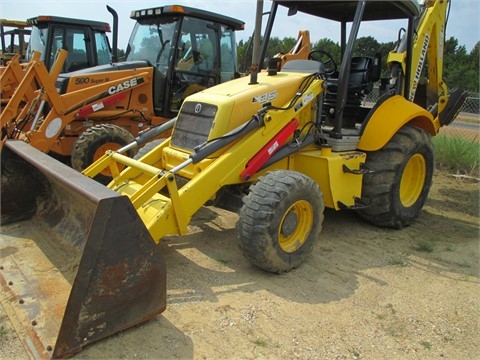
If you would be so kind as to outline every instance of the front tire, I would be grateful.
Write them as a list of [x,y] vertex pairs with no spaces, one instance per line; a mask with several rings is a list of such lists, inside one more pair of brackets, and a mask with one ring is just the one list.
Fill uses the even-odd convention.
[[[134,141],[133,135],[124,128],[111,124],[101,124],[90,127],[79,136],[72,150],[71,159],[72,167],[76,170],[80,172],[84,170],[90,165],[104,155],[107,150],[117,150],[126,145]],[[106,185],[112,180],[111,171],[107,168],[95,177],[94,180]],[[127,156],[132,157],[136,154],[136,149],[132,149],[126,152]]]
[[269,272],[278,273],[289,271],[301,265],[311,251],[314,242],[322,227],[324,206],[323,197],[317,184],[307,176],[294,171],[278,170],[267,174],[250,187],[250,192],[243,200],[243,206],[240,211],[237,227],[241,251],[256,266]]
[[364,175],[363,182],[362,199],[369,207],[357,211],[359,215],[375,225],[385,227],[400,228],[410,225],[418,216],[427,198],[432,182],[434,167],[434,150],[429,135],[421,129],[413,126],[403,126],[392,138],[385,147],[375,152],[367,154],[366,167],[374,171],[374,173]]

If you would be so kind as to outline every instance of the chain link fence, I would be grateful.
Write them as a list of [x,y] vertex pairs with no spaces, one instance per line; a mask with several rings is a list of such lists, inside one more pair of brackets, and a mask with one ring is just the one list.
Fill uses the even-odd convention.
[[[480,113],[480,93],[470,92],[460,112],[462,113],[473,114],[478,117]],[[365,99],[365,103],[375,103],[379,96],[379,87],[375,87],[370,93],[366,95]]]
[[478,93],[470,92],[461,110],[461,112],[478,115],[480,114],[480,93]]
[[[446,135],[456,135],[476,142],[480,142],[480,93],[474,92],[470,92],[456,119],[449,127],[443,127],[439,132]],[[364,103],[373,105],[377,100],[379,96],[379,88],[375,87],[364,99]]]

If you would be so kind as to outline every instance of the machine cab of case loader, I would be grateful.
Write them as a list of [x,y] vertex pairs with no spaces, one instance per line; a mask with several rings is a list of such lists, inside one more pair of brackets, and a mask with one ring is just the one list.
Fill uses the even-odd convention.
[[[314,24],[319,24],[310,30],[312,39],[322,38],[322,28],[337,26],[339,31],[340,54],[334,52],[334,47],[326,48],[314,48],[307,58],[322,62],[325,66],[326,82],[326,90],[323,102],[322,117],[321,121],[327,134],[329,143],[339,150],[355,150],[362,128],[373,105],[365,106],[366,95],[371,93],[382,74],[389,71],[386,66],[383,70],[381,66],[388,54],[381,54],[380,49],[362,47],[357,40],[361,37],[370,36],[374,39],[378,34],[366,34],[367,23],[378,21],[393,20],[392,27],[396,31],[402,27],[408,28],[402,41],[406,44],[405,49],[412,48],[413,36],[415,21],[422,12],[417,1],[290,1],[274,0],[265,32],[265,39],[269,33],[275,33],[274,24],[283,24],[290,17],[316,17]],[[406,81],[402,86],[398,85],[391,94],[405,95],[410,87],[409,81],[410,77],[411,52],[406,52],[406,68],[403,75]],[[260,58],[265,59],[272,56],[268,51],[268,43],[263,43]],[[282,12],[288,14],[280,21],[274,17],[282,16]],[[338,43],[336,39],[332,39],[333,44]],[[288,62],[284,69],[289,70]],[[389,84],[389,79],[383,79]],[[395,36],[391,41],[396,41]]]
[[244,22],[225,16],[197,9],[174,5],[135,11],[131,12],[131,18],[136,20],[126,51],[126,61],[146,60],[151,65],[155,67],[153,99],[155,114],[159,116],[172,117],[176,115],[183,101],[187,96],[206,88],[238,77],[237,71],[235,31],[244,29]]
[[111,30],[109,24],[102,22],[54,16],[43,16],[43,15],[26,20],[31,27],[31,35],[26,54],[26,61],[30,61],[36,51],[41,52],[41,60],[44,61],[46,68],[50,69],[55,61],[58,50],[63,49],[68,51],[68,56],[62,69],[63,73],[70,72],[91,67],[110,63],[111,59],[111,49],[107,35]]
[[1,44],[0,65],[6,65],[7,62],[12,59],[15,54],[19,54],[22,60],[25,56],[25,55],[29,37],[31,32],[30,27],[25,21],[14,20],[0,19],[0,38]]

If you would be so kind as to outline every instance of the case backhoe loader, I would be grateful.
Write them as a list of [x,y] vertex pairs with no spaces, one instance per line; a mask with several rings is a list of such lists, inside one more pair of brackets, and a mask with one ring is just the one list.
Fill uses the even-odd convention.
[[[56,68],[61,68],[62,75],[49,73],[41,59],[32,61],[21,82],[0,115],[0,120],[4,139],[21,139],[38,149],[60,158],[67,157],[75,169],[82,170],[102,155],[108,149],[116,149],[130,142],[141,131],[160,124],[176,115],[185,97],[204,88],[232,79],[237,76],[235,31],[243,29],[244,25],[242,21],[210,12],[182,6],[173,5],[133,11],[130,17],[136,21],[126,52],[126,61],[110,63],[72,72],[62,72],[71,69],[73,63],[71,49],[66,60],[71,65],[62,65],[66,55],[57,60]],[[97,176],[98,181],[109,182],[109,173]]]
[[[434,166],[434,152],[429,138],[453,120],[465,96],[463,92],[449,93],[442,77],[442,52],[449,1],[428,1],[421,7],[414,1],[363,1],[273,1],[260,54],[262,59],[267,56],[268,40],[275,24],[282,24],[281,11],[287,10],[291,16],[302,13],[339,22],[341,30],[342,60],[338,70],[332,58],[319,49],[312,51],[311,58],[323,55],[325,61],[295,60],[287,62],[278,72],[276,59],[268,69],[203,90],[186,98],[175,120],[155,129],[118,151],[109,151],[80,174],[20,141],[6,141],[2,154],[3,172],[13,176],[19,191],[10,193],[2,191],[2,219],[31,219],[1,228],[5,238],[0,276],[3,289],[2,303],[34,339],[25,343],[34,343],[43,355],[65,358],[87,344],[160,313],[165,307],[164,269],[157,245],[166,234],[187,234],[189,220],[206,202],[233,205],[236,199],[242,200],[237,227],[241,251],[254,265],[273,273],[285,272],[302,265],[320,235],[325,207],[337,210],[351,209],[379,226],[397,228],[409,225],[417,218],[428,195]],[[391,71],[383,94],[372,108],[363,106],[362,97],[380,77],[379,56],[353,57],[354,43],[361,25],[368,20],[404,19],[407,28],[387,59]],[[43,282],[56,280],[64,286],[61,297],[55,290],[56,315],[47,315],[50,307],[41,305],[39,300],[54,301],[39,289],[38,296],[31,295]],[[173,126],[172,133],[166,140],[149,143],[133,159],[122,153]],[[105,169],[109,169],[114,179],[105,187],[91,179]],[[44,224],[57,232],[57,238],[35,228]],[[27,187],[29,196],[18,196]],[[35,249],[37,258],[27,254]],[[44,268],[52,269],[48,277]]]
[[[117,28],[118,17],[116,13],[111,7],[107,6],[108,11],[113,15],[113,50],[107,37],[107,33],[111,31],[109,23],[88,20],[41,15],[29,19],[25,22],[10,22],[6,20],[0,20],[2,26],[18,24],[20,34],[24,36],[19,38],[19,43],[18,47],[21,51],[2,54],[2,62],[4,66],[0,67],[1,107],[5,107],[23,78],[30,62],[35,63],[40,59],[48,70],[52,69],[58,49],[68,50],[69,54],[61,65],[60,72],[69,72],[99,65],[109,64],[117,55],[116,45],[118,41]],[[8,51],[15,48],[13,37],[8,47],[2,40],[2,50],[5,45]],[[36,90],[40,84],[32,84],[32,89]],[[29,101],[28,93],[23,101]],[[27,33],[29,37],[27,42],[24,38]]]
[[0,65],[4,65],[17,54],[24,59],[26,53],[28,40],[31,30],[29,24],[24,21],[18,20],[0,19],[0,38],[1,44]]

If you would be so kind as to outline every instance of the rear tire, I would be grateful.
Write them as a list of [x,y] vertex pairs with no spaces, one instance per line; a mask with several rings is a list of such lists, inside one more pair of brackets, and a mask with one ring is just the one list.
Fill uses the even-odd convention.
[[434,150],[429,135],[421,129],[413,126],[404,126],[392,138],[387,145],[378,151],[367,154],[366,167],[376,172],[369,174],[365,174],[363,180],[362,199],[369,207],[358,211],[359,215],[375,225],[395,228],[399,229],[412,223],[418,216],[427,198],[432,182],[434,167]]
[[293,171],[278,170],[267,174],[250,187],[250,192],[243,200],[243,206],[240,211],[237,227],[241,251],[256,266],[269,272],[278,273],[289,271],[301,265],[311,251],[314,242],[322,227],[324,206],[323,197],[317,184],[307,176]]
[[[104,155],[107,150],[117,150],[126,145],[134,141],[133,135],[124,128],[111,124],[103,124],[93,126],[89,128],[79,136],[72,150],[71,159],[72,167],[76,170],[80,172],[84,170],[90,165]],[[112,180],[111,174],[108,167],[93,179],[105,185]],[[136,149],[132,149],[126,152],[127,156],[132,157],[136,154]]]

